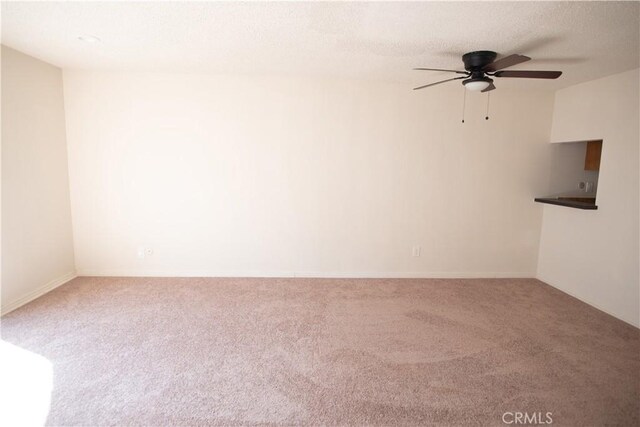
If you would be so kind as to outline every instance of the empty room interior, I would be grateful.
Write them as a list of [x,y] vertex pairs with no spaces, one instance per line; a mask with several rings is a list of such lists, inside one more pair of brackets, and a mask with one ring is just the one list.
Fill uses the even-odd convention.
[[453,2],[253,2],[1,1],[1,261],[0,424],[7,426],[201,426],[280,425],[285,426],[640,425],[640,2]]

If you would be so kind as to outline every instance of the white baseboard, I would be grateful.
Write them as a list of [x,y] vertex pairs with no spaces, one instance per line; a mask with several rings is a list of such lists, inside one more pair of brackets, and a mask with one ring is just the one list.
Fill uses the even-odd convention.
[[3,303],[0,310],[0,315],[4,315],[24,305],[60,286],[77,277],[75,270],[55,279],[12,302],[5,304]]
[[294,277],[323,278],[380,278],[384,279],[403,278],[430,278],[435,279],[439,278],[446,279],[502,278],[534,278],[533,273],[511,272],[373,272],[347,273],[341,272],[337,273],[315,272],[296,272]]
[[248,277],[253,278],[268,277],[291,278],[299,277],[304,278],[381,278],[385,279],[398,278],[523,278],[535,278],[535,272],[365,272],[338,272],[316,271],[213,271],[209,270],[187,271],[180,271],[168,270],[164,271],[146,270],[80,270],[76,271],[78,276],[117,277]]
[[601,311],[626,323],[637,328],[640,328],[640,319],[631,319],[613,312],[610,310],[603,307],[598,303],[585,298],[554,284],[550,281],[542,277],[535,277],[540,281],[578,300],[595,308],[600,311]]

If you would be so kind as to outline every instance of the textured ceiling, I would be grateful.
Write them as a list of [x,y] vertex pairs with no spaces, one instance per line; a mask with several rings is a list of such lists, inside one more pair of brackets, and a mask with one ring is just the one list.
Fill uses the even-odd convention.
[[[512,68],[561,70],[565,73],[556,81],[499,80],[499,85],[558,88],[638,67],[640,48],[640,3],[636,2],[266,2],[251,3],[231,2],[159,2],[153,3],[113,2],[2,2],[2,43],[63,68],[115,70],[154,70],[194,72],[291,74],[395,81],[415,85],[439,80],[449,76],[442,73],[411,71],[412,67],[462,68],[461,54],[474,50],[494,50],[503,55],[518,53],[533,57],[532,61]],[[78,41],[79,35],[93,35],[102,39],[100,43],[91,44]]]

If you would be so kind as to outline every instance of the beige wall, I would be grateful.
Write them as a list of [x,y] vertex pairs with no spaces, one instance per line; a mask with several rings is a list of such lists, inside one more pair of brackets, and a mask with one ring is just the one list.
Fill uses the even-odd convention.
[[[531,200],[547,190],[549,138],[553,93],[497,90],[491,98],[491,120],[485,122],[486,94],[467,95],[467,124],[460,124],[463,88],[455,83],[413,93],[406,85],[346,81],[245,77],[64,71],[65,95],[76,261],[79,274],[111,275],[354,276],[535,276],[542,207]],[[139,247],[152,248],[153,254],[141,259],[136,255]],[[412,257],[412,246],[422,246],[421,257]]]
[[[542,92],[500,90],[493,94],[491,120],[484,121],[485,96],[468,94],[466,125],[459,124],[462,89],[454,84],[416,93],[401,85],[332,80],[66,71],[64,75],[70,182],[74,232],[71,227],[61,70],[2,46],[2,312],[6,312],[74,276],[74,244],[81,275],[382,276],[502,277],[535,275],[549,283],[634,325],[640,324],[638,184],[639,74],[637,70],[567,88],[554,95]],[[533,204],[531,198],[548,192],[552,181],[549,139],[553,142],[604,139],[597,212]],[[411,257],[413,246],[421,246],[421,257]],[[139,247],[152,250],[139,258]]]
[[6,47],[2,46],[2,216],[2,291],[2,313],[6,312],[73,277],[74,273],[74,259],[72,238],[62,79],[62,73],[60,69]]
[[603,139],[602,157],[597,195],[598,211],[585,211],[555,206],[545,206],[541,238],[538,273],[540,279],[588,303],[635,325],[640,326],[639,235],[639,122],[640,75],[638,69],[564,89],[556,93],[551,142]]

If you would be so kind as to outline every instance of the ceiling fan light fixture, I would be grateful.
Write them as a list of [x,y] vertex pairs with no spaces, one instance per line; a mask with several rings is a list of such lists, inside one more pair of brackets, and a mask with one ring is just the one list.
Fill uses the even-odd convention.
[[465,88],[471,91],[479,92],[489,87],[493,80],[487,77],[478,77],[476,78],[471,78],[463,81]]
[[514,78],[557,79],[563,73],[559,71],[519,70],[506,70],[504,69],[530,60],[531,58],[523,55],[515,54],[503,57],[496,61],[497,53],[492,51],[474,51],[465,54],[462,56],[465,71],[436,68],[413,68],[417,70],[447,72],[464,75],[457,77],[451,78],[413,88],[413,90],[418,90],[438,85],[455,80],[465,79],[462,82],[466,89],[476,92],[489,92],[495,90],[497,86],[493,85],[493,79],[488,77],[503,78],[503,77]]

